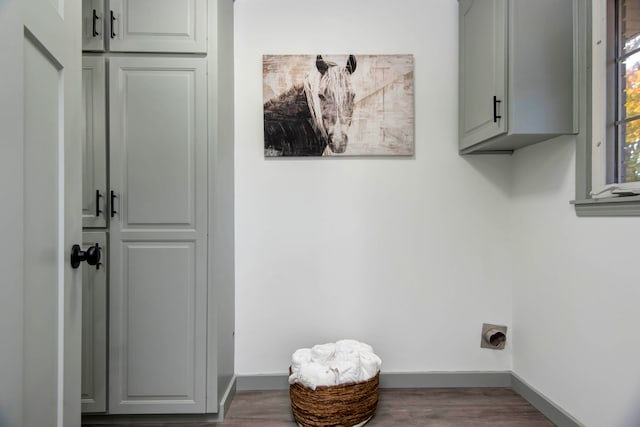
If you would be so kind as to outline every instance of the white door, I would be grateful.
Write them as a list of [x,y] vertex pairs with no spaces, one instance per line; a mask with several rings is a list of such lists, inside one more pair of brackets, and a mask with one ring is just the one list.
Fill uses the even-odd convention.
[[165,57],[111,57],[109,66],[110,185],[115,197],[110,212],[110,245],[109,412],[114,413],[192,413],[205,411],[206,375],[207,265],[207,106],[206,59]]
[[3,340],[3,347],[18,343],[22,349],[22,360],[13,368],[22,372],[20,382],[8,385],[21,393],[21,398],[15,398],[7,422],[4,408],[0,408],[0,421],[2,425],[26,427],[58,426],[71,427],[80,425],[81,272],[70,267],[69,257],[71,245],[81,240],[80,100],[81,40],[80,3],[75,0],[8,0],[0,3],[0,38],[2,42],[2,80],[12,85],[6,87],[0,97],[0,115],[12,118],[2,122],[2,157],[8,156],[12,163],[14,189],[7,195],[20,194],[18,198],[9,201],[8,213],[2,213],[2,223],[12,228],[9,237],[17,256],[2,246],[2,254],[10,254],[15,262],[2,272],[13,279],[9,286],[17,286],[19,293],[11,296],[11,311],[18,314],[12,327],[23,332],[19,342]]

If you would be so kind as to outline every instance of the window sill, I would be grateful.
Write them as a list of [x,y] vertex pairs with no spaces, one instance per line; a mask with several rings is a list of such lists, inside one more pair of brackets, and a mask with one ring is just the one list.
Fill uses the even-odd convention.
[[576,200],[569,202],[575,206],[576,214],[579,217],[613,217],[636,216],[640,216],[640,195],[638,196],[612,197],[612,198]]

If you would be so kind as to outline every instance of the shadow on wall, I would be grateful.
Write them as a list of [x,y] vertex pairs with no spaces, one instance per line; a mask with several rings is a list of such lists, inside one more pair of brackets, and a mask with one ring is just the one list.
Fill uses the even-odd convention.
[[[538,194],[555,194],[564,186],[567,181],[575,182],[575,168],[576,136],[569,135],[556,138],[529,146],[515,152],[513,156],[512,175],[512,196],[530,196]],[[573,192],[567,196],[567,204],[574,196]],[[573,183],[570,187],[573,191]]]
[[513,160],[511,156],[507,154],[485,154],[481,155],[472,155],[460,156],[463,160],[483,177],[492,186],[500,190],[501,193],[507,196],[511,195],[511,164]]
[[[555,138],[517,150],[512,154],[486,154],[461,156],[464,160],[503,193],[509,196],[541,194],[556,192],[565,180],[574,176],[575,136],[569,135]],[[508,170],[506,175],[503,168],[506,161]]]

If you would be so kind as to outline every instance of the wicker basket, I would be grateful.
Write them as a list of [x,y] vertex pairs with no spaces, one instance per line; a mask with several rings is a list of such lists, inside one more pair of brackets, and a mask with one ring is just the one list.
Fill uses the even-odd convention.
[[315,391],[297,383],[290,385],[290,396],[293,415],[298,424],[303,427],[319,427],[342,426],[347,427],[365,424],[373,415],[377,407],[379,391],[379,371],[376,376],[366,381],[332,386],[318,386]]

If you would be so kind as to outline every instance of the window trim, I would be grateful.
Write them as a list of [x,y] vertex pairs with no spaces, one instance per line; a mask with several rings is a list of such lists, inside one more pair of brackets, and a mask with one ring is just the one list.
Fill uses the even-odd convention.
[[[575,23],[577,29],[576,39],[579,99],[584,99],[585,102],[579,102],[579,132],[576,137],[576,179],[575,200],[570,202],[574,205],[578,217],[595,216],[640,216],[640,196],[593,198],[590,190],[602,191],[606,170],[604,166],[606,145],[604,141],[604,128],[606,109],[606,95],[603,75],[598,73],[606,72],[605,66],[594,68],[594,59],[602,59],[601,55],[606,55],[606,38],[598,43],[604,37],[603,26],[606,21],[606,0],[591,0],[577,3]],[[596,122],[594,114],[599,114],[601,118],[599,126]],[[593,158],[603,167],[594,168]],[[600,85],[593,86],[599,76]],[[593,36],[602,35],[599,39]],[[625,184],[615,184],[620,187]]]

